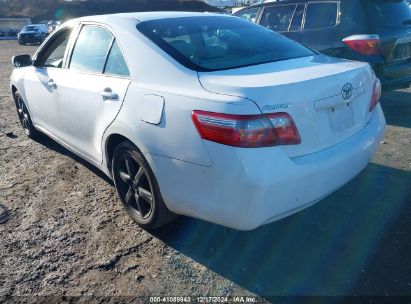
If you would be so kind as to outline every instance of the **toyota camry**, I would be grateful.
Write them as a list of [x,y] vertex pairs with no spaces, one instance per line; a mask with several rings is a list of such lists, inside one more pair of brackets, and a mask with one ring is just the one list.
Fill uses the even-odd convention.
[[170,12],[134,13],[87,17],[72,20],[59,27],[42,45],[32,58],[28,54],[13,57],[14,68],[10,86],[21,124],[28,137],[35,138],[40,131],[100,169],[113,180],[121,202],[133,220],[146,229],[154,229],[164,225],[180,214],[194,217],[240,230],[250,230],[297,212],[319,201],[351,180],[365,168],[377,149],[385,127],[385,119],[380,105],[381,85],[369,64],[332,58],[315,52],[270,30],[236,17],[213,14]]

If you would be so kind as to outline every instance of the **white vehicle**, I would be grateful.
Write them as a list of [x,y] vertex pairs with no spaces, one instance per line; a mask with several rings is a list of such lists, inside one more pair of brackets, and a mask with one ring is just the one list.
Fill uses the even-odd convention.
[[381,85],[368,64],[341,60],[318,54],[274,32],[236,17],[213,14],[156,12],[89,17],[73,20],[63,25],[46,40],[32,59],[26,54],[12,59],[16,68],[11,77],[11,88],[23,128],[30,138],[41,131],[97,167],[114,180],[121,201],[132,218],[145,229],[154,229],[168,222],[177,214],[186,215],[241,230],[250,230],[292,214],[317,202],[350,181],[365,168],[377,149],[385,127],[385,119],[380,105]]

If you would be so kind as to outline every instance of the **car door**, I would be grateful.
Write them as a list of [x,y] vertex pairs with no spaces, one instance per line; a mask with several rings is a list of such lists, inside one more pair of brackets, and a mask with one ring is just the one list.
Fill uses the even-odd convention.
[[65,55],[67,50],[72,29],[71,27],[61,29],[53,35],[44,47],[37,53],[33,66],[27,69],[24,78],[24,87],[26,95],[26,101],[32,117],[33,124],[44,132],[54,135],[57,133],[58,124],[57,123],[58,109],[56,101],[57,99],[57,90],[55,80],[60,78],[68,72],[64,68]]
[[298,4],[294,12],[289,29],[289,30],[285,35],[289,38],[301,43],[301,36],[304,17],[305,12],[306,4]]
[[[296,41],[299,41],[299,31],[295,30],[290,31],[290,27],[298,28],[298,23],[297,19],[302,17],[300,13],[302,7],[302,12],[304,12],[304,5],[290,4],[278,4],[276,5],[264,7],[259,23],[261,25],[276,32],[278,32],[287,37]],[[292,18],[296,15],[295,22]]]
[[131,82],[126,61],[122,53],[119,42],[109,29],[100,25],[84,24],[72,49],[67,67],[67,73],[55,80],[58,92],[57,102],[58,136],[78,152],[97,163],[102,163],[102,138],[105,131],[118,114],[130,83]]
[[260,9],[260,7],[251,7],[253,8],[243,9],[235,14],[235,16],[242,18],[254,23],[257,21]]
[[334,1],[329,1],[325,2],[308,2],[306,9],[304,23],[301,38],[301,43],[317,51],[332,55],[334,46],[336,42],[341,43],[338,39],[338,28],[340,16],[339,14],[340,8],[340,2]]

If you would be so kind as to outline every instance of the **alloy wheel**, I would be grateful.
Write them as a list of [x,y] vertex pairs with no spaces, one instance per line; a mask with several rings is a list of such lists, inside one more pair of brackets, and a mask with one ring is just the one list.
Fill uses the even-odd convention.
[[21,97],[18,96],[16,99],[17,109],[19,119],[24,130],[26,134],[26,135],[30,135],[30,122],[29,113]]
[[119,193],[128,210],[143,220],[148,219],[153,211],[154,202],[153,187],[145,169],[133,158],[129,155],[124,155],[121,159],[118,167],[115,172],[117,176]]

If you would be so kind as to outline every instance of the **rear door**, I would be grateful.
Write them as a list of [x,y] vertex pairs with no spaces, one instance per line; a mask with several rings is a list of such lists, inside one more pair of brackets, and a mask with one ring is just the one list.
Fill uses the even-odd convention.
[[368,10],[369,22],[372,32],[379,35],[381,40],[381,53],[385,62],[383,74],[386,78],[401,78],[411,75],[411,10],[406,2],[407,1],[395,0],[378,1],[367,0],[368,6]]
[[98,163],[102,162],[102,155],[101,140],[106,129],[115,118],[120,109],[130,82],[129,71],[118,40],[109,29],[99,25],[85,24],[82,28],[73,48],[68,65],[68,72],[55,80],[58,93],[57,101],[58,112],[57,116],[58,124],[58,137],[90,159]]
[[333,50],[338,34],[338,29],[340,14],[340,2],[336,1],[328,1],[326,2],[309,2],[306,7],[303,29],[300,42],[314,50],[327,54],[332,55]]
[[254,23],[257,22],[257,21],[261,7],[252,7],[252,8],[244,9],[235,14],[235,16],[242,18]]
[[268,6],[264,7],[259,22],[259,24],[283,35],[289,38],[299,42],[300,40],[300,32],[302,23],[302,19],[305,5],[289,4],[276,4],[278,5]]
[[293,15],[289,29],[289,31],[286,36],[296,41],[301,42],[301,33],[303,25],[305,11],[306,9],[306,4],[298,4]]

